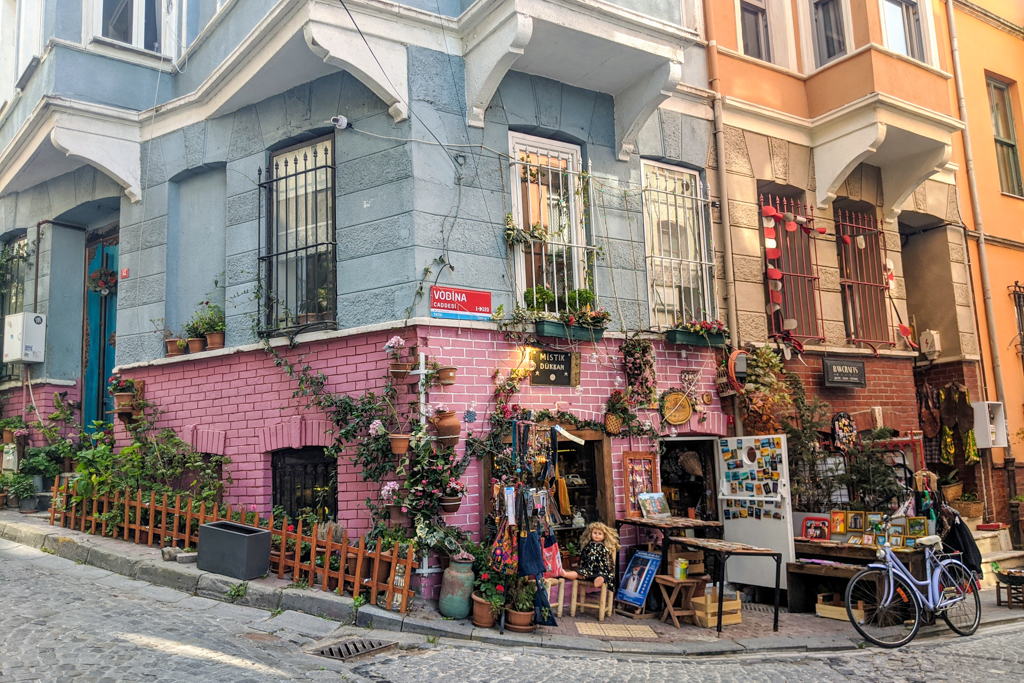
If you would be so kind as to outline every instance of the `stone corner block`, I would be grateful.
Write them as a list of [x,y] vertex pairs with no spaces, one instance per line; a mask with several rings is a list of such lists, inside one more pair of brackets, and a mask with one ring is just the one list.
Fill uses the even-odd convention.
[[356,626],[370,627],[375,629],[391,631],[402,631],[405,619],[402,615],[395,613],[373,606],[364,606],[358,610],[356,622]]
[[137,573],[135,578],[139,580],[185,592],[192,593],[197,590],[200,577],[207,574],[187,565],[168,564],[144,561],[139,564]]
[[136,576],[141,560],[122,554],[110,549],[98,546],[91,546],[85,562],[92,566],[132,578]]
[[55,533],[45,537],[42,545],[42,549],[49,551],[62,558],[78,562],[86,562],[92,544],[79,543],[76,539],[68,537],[61,536]]
[[336,621],[347,621],[352,620],[356,612],[353,599],[344,596],[340,596],[328,591],[314,591],[310,597],[310,613],[316,616],[324,616]]
[[402,632],[433,636],[439,636],[456,639],[471,640],[474,629],[472,623],[464,620],[428,620],[406,617],[402,626]]
[[236,584],[245,582],[237,581],[229,577],[211,573],[206,573],[199,577],[195,591],[198,596],[221,601],[232,602],[226,595]]
[[10,522],[5,525],[2,538],[35,548],[42,548],[46,537],[52,534],[52,532],[41,530],[32,526]]
[[234,604],[244,606],[273,611],[281,607],[282,595],[283,590],[260,583],[253,582],[249,582],[247,588],[245,596],[237,599]]

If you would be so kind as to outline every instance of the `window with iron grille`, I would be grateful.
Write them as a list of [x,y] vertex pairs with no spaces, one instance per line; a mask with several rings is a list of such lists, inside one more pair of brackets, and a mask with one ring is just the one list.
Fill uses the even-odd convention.
[[814,36],[816,59],[816,65],[821,66],[846,53],[845,38],[843,19],[842,0],[813,0],[812,7],[814,26]]
[[[585,190],[582,185],[580,149],[576,146],[510,132],[512,196],[513,220],[522,233],[524,241],[513,246],[516,272],[517,294],[528,308],[556,312],[580,306],[583,298],[597,297],[593,270],[597,249],[587,243],[579,201]],[[586,290],[590,294],[582,294],[577,290]]]
[[260,274],[263,291],[262,332],[266,334],[312,327],[331,328],[335,326],[337,293],[336,226],[334,189],[333,138],[328,137],[274,154],[264,174],[260,172],[260,209],[263,226],[260,255]]
[[[7,315],[20,312],[24,309],[24,286],[27,249],[27,239],[22,237],[7,244],[0,255],[0,324]],[[18,378],[18,364],[7,363],[0,365],[0,381],[14,380]]]
[[337,459],[326,459],[324,448],[301,449],[276,451],[271,455],[272,495],[273,506],[282,506],[290,517],[294,518],[308,509],[315,513],[320,520],[337,520]]
[[770,205],[781,213],[804,217],[808,221],[797,229],[790,232],[782,219],[763,231],[766,256],[777,253],[778,258],[768,261],[782,274],[780,279],[765,278],[769,333],[771,338],[794,338],[804,341],[823,341],[819,275],[817,269],[817,242],[811,235],[815,234],[813,207],[799,200],[772,195],[761,195],[760,206]]
[[703,186],[697,173],[645,160],[642,165],[644,218],[651,327],[660,330],[672,327],[678,322],[717,320],[717,301],[715,291],[715,266],[713,242],[708,220],[708,209]]
[[890,305],[886,267],[887,252],[884,236],[874,216],[857,211],[836,209],[834,213],[836,227],[840,274],[840,280],[848,342],[866,344],[874,349],[881,345],[895,346],[889,314]]
[[987,82],[997,155],[997,162],[1002,192],[1018,196],[1024,196],[1024,184],[1022,178],[1009,89],[1005,83],[989,78]]

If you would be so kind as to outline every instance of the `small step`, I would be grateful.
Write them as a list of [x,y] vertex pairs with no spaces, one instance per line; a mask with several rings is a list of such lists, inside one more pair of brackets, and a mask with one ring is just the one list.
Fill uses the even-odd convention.
[[983,555],[990,552],[995,552],[1012,550],[1008,529],[991,531],[977,531],[973,532],[973,537],[978,547],[979,552]]
[[982,583],[983,587],[992,587],[996,585],[997,580],[991,566],[992,561],[998,563],[1001,570],[1013,569],[1024,566],[1024,551],[999,551],[982,554],[982,566],[984,573],[984,577]]
[[984,519],[982,515],[977,517],[963,518],[963,521],[968,527],[972,532],[976,532],[978,525],[984,523]]

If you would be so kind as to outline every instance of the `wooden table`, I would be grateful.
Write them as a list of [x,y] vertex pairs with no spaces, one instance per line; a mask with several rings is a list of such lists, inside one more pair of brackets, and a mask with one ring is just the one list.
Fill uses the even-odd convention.
[[782,553],[766,548],[762,548],[741,543],[714,539],[703,539],[673,536],[667,538],[663,545],[667,547],[669,542],[693,549],[703,550],[706,554],[710,553],[717,556],[718,610],[717,630],[720,635],[722,628],[722,609],[724,598],[725,565],[729,556],[755,556],[772,558],[776,562],[775,583],[774,616],[773,631],[778,631],[778,623]]
[[[679,617],[692,617],[695,613],[691,603],[693,595],[698,585],[705,582],[697,579],[677,579],[671,576],[663,575],[656,575],[655,580],[658,584],[666,606],[661,619],[665,623],[670,615],[675,626],[680,627]],[[676,604],[677,598],[680,602],[677,608]]]
[[687,529],[698,529],[721,528],[723,523],[716,521],[709,521],[679,517],[668,517],[655,519],[635,518],[615,519],[616,532],[621,534],[621,527],[627,525],[663,532],[665,539],[662,544],[661,572],[667,573],[668,549],[667,538]]

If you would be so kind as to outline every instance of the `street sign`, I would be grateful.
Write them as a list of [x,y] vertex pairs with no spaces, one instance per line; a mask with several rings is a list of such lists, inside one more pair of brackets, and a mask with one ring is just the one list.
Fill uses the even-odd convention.
[[432,286],[430,292],[430,301],[431,317],[464,320],[489,320],[492,316],[491,293],[486,291],[472,290],[441,286]]
[[580,382],[580,366],[581,360],[580,353],[538,350],[533,351],[531,357],[535,364],[530,380],[532,385],[566,386],[578,386]]

